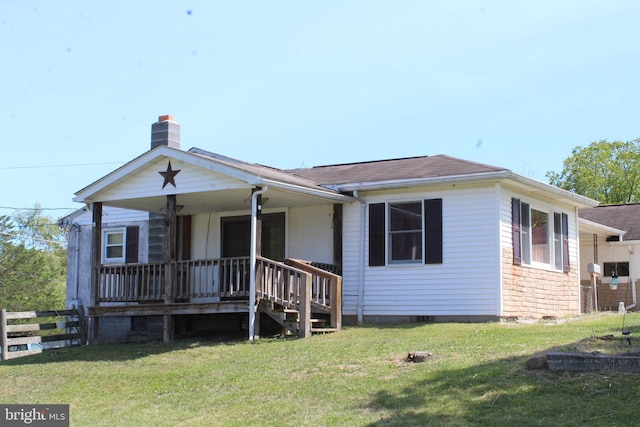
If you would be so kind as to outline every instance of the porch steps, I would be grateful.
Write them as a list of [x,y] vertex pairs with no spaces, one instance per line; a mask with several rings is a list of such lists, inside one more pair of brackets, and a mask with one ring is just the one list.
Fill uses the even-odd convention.
[[[275,307],[273,303],[261,306],[261,311],[267,314],[292,334],[299,336],[300,322],[298,310],[286,308],[281,308]],[[312,334],[321,334],[337,332],[338,328],[325,327],[328,321],[323,318],[310,318],[311,325],[310,330]]]

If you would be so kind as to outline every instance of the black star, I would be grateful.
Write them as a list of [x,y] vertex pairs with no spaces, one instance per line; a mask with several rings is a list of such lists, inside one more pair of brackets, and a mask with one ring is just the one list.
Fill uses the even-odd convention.
[[164,189],[167,184],[171,184],[172,185],[176,188],[176,183],[175,185],[174,177],[181,171],[179,170],[172,170],[171,164],[169,160],[169,162],[167,168],[167,170],[163,172],[157,172],[164,177],[164,182],[162,188]]

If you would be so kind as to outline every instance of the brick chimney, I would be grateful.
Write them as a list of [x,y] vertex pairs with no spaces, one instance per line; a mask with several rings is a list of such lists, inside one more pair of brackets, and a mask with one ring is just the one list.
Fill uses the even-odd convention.
[[158,121],[152,124],[151,129],[151,149],[152,149],[160,145],[164,145],[173,148],[180,149],[180,124],[174,121],[172,115],[163,115],[158,117]]

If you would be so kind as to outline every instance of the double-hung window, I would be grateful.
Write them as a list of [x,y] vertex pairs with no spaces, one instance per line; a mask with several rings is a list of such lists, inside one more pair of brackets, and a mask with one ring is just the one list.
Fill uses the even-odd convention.
[[389,213],[389,246],[390,250],[389,259],[390,263],[403,262],[420,262],[422,259],[422,203],[418,202],[411,202],[409,203],[392,203],[388,205]]
[[138,260],[138,249],[139,227],[134,226],[123,227],[103,230],[102,243],[102,262],[106,264],[109,263],[136,263]]
[[369,205],[369,266],[383,266],[387,264],[399,264],[414,263],[437,264],[442,263],[442,199],[428,199],[430,200],[399,202],[395,203],[375,203]]
[[522,202],[514,197],[512,201],[512,226],[514,263],[553,269],[568,272],[570,267],[568,244],[568,215],[564,213],[552,212],[532,207],[528,203]]
[[125,228],[120,229],[104,231],[103,244],[104,245],[103,252],[103,262],[108,263],[124,263],[125,257]]

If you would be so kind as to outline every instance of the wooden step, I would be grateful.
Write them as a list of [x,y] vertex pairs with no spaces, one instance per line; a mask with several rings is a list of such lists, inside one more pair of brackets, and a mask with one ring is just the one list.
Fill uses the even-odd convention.
[[325,333],[331,333],[336,332],[339,330],[337,328],[323,327],[319,328],[311,328],[311,333],[318,333],[316,334]]

